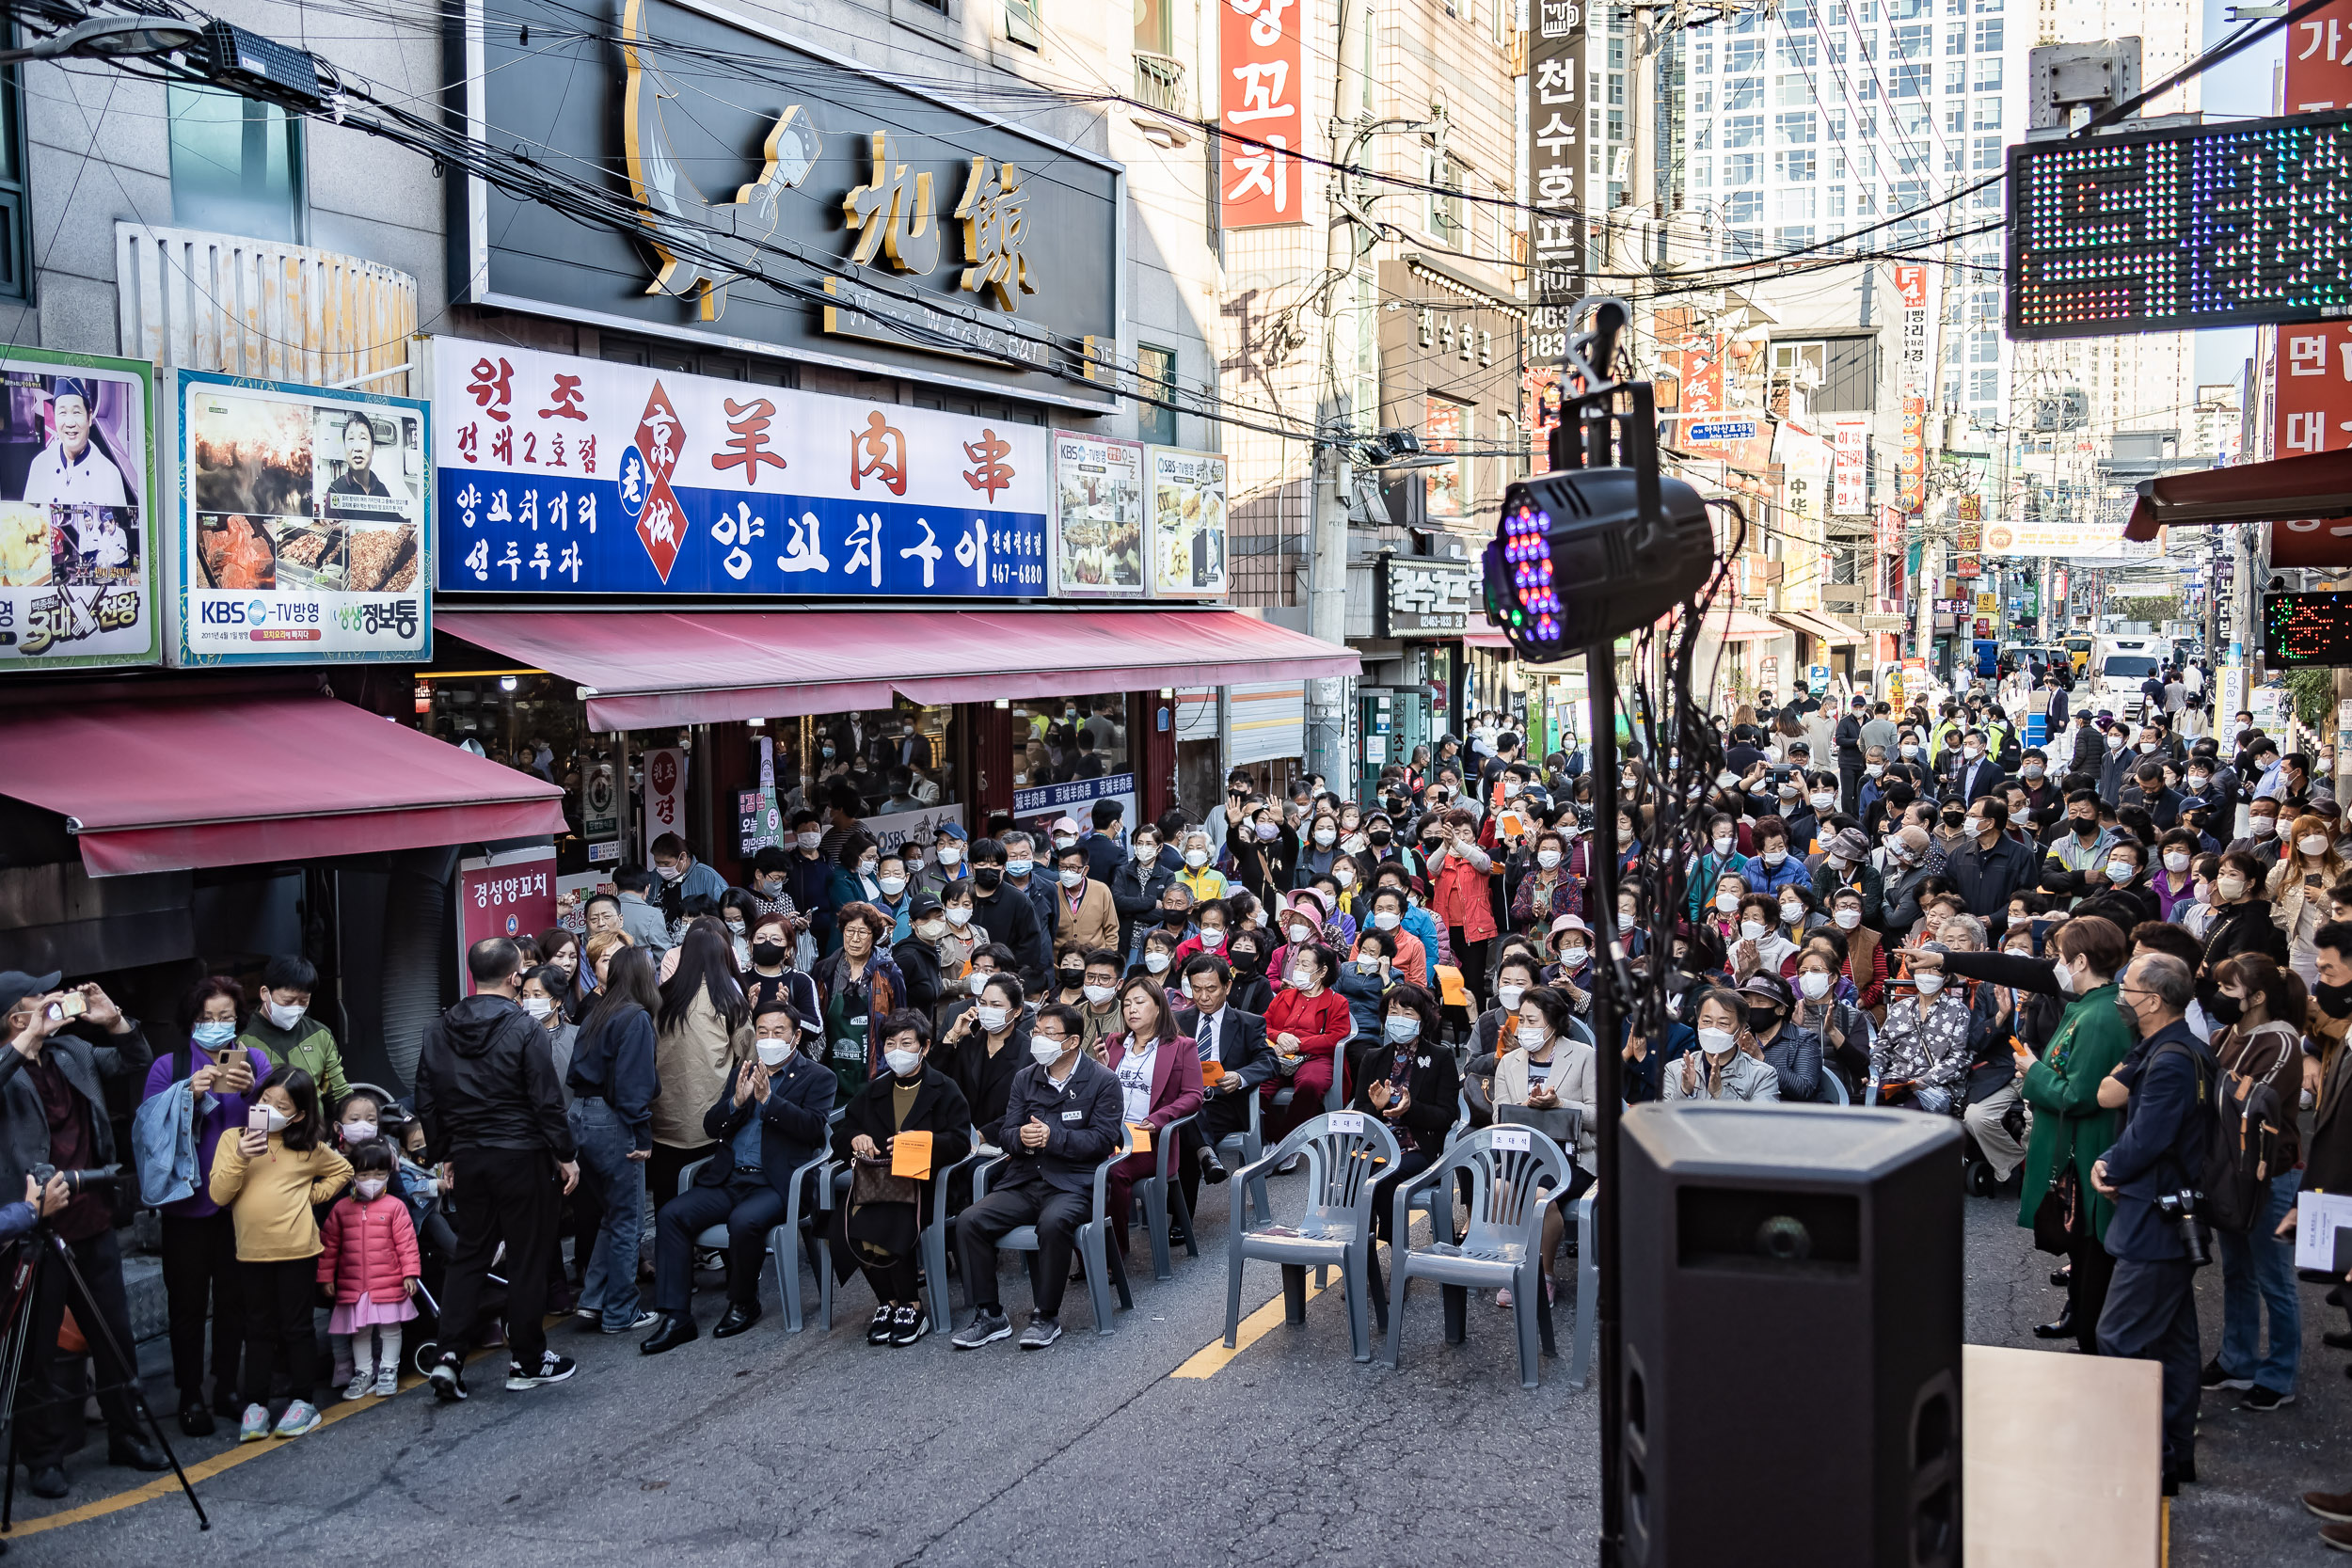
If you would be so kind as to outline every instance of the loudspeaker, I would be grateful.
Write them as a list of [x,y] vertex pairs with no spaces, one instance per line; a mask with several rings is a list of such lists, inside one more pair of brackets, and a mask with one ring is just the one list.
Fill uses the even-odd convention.
[[1962,1134],[1956,1119],[1915,1112],[1823,1106],[1651,1105],[1629,1108],[1621,1123],[1620,1186],[1624,1562],[1645,1568],[1801,1563],[1812,1568],[1956,1568],[1961,1560]]

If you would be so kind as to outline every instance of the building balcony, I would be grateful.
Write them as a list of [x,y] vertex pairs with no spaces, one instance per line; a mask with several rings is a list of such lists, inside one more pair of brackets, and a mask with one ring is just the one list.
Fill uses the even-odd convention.
[[1159,114],[1139,110],[1131,117],[1138,129],[1158,145],[1170,148],[1187,145],[1191,135],[1182,121],[1192,118],[1184,62],[1172,56],[1138,49],[1135,54],[1135,100]]

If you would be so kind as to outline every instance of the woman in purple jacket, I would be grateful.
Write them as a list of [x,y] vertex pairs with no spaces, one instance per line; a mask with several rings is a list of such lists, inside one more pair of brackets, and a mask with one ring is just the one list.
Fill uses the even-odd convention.
[[[194,1128],[199,1169],[193,1195],[161,1209],[161,1262],[167,1292],[169,1340],[183,1431],[193,1437],[212,1434],[215,1412],[235,1418],[244,1306],[240,1291],[233,1218],[210,1197],[209,1183],[214,1154],[225,1132],[246,1126],[249,1096],[273,1069],[259,1050],[230,1050],[244,1021],[247,1002],[238,982],[214,974],[199,982],[181,1004],[179,1022],[188,1043],[184,1050],[159,1054],[150,1069],[142,1099],[167,1092],[195,1094]],[[209,1406],[203,1395],[204,1340],[208,1306],[213,1324],[214,1401]]]

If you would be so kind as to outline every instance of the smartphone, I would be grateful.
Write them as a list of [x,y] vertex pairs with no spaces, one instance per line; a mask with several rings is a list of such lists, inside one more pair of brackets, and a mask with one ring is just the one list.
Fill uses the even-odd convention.
[[255,1107],[248,1112],[247,1130],[266,1134],[269,1128],[269,1115],[266,1108]]
[[69,991],[48,1006],[48,1016],[53,1020],[56,1020],[85,1016],[88,1006],[87,996],[79,991]]

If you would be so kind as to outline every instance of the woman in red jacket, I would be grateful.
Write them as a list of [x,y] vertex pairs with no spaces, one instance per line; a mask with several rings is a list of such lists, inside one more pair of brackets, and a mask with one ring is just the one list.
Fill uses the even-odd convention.
[[1497,863],[1477,845],[1474,821],[1468,811],[1456,807],[1444,816],[1446,832],[1430,863],[1435,883],[1432,908],[1445,927],[1454,960],[1477,1004],[1471,1014],[1483,1009],[1487,980],[1487,946],[1497,930],[1492,899],[1492,883]]
[[[1333,952],[1320,944],[1292,944],[1288,950],[1288,968],[1266,1016],[1266,1038],[1278,1053],[1282,1077],[1265,1085],[1264,1136],[1269,1145],[1324,1109],[1324,1100],[1333,1082],[1337,1050],[1354,1033],[1347,1002],[1328,988],[1338,964]],[[1296,1090],[1288,1107],[1274,1108],[1271,1099],[1286,1079]]]
[[[1149,977],[1131,977],[1121,984],[1119,1000],[1124,1030],[1104,1038],[1105,1064],[1120,1081],[1124,1120],[1149,1133],[1151,1148],[1139,1136],[1136,1152],[1112,1166],[1107,1180],[1107,1213],[1116,1220],[1109,1232],[1123,1258],[1127,1252],[1127,1217],[1133,1213],[1133,1185],[1157,1169],[1157,1145],[1170,1123],[1199,1112],[1204,1097],[1201,1063],[1191,1039],[1177,1029],[1164,989]],[[1170,1239],[1182,1245],[1181,1235]]]
[[[348,1343],[347,1354],[355,1370],[342,1395],[347,1401],[396,1393],[404,1323],[418,1316],[412,1300],[421,1273],[418,1244],[409,1212],[400,1197],[387,1192],[395,1168],[389,1145],[372,1139],[350,1150],[355,1178],[350,1196],[332,1205],[322,1229],[317,1278],[332,1307],[328,1327],[331,1338]],[[380,1342],[380,1353],[371,1358],[371,1337]]]

